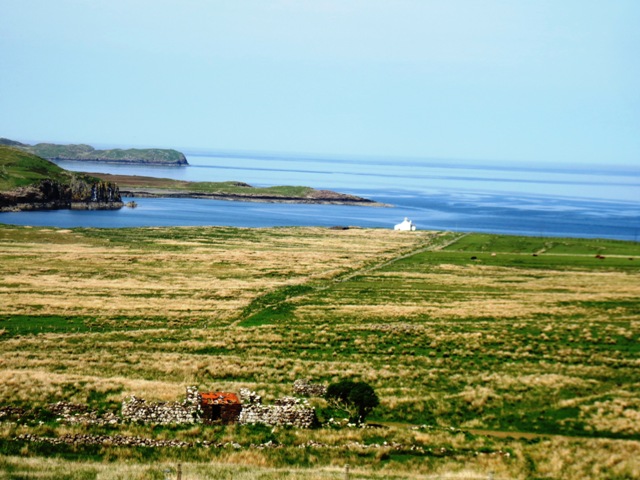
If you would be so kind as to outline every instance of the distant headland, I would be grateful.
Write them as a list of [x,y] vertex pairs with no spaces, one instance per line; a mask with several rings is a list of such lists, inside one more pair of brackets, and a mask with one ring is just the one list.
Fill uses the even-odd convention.
[[357,205],[378,207],[386,205],[368,199],[327,190],[321,190],[300,186],[279,186],[259,188],[238,181],[218,182],[189,182],[164,178],[105,174],[101,173],[89,174],[65,170],[49,160],[28,152],[19,145],[9,144],[4,139],[5,145],[0,145],[0,212],[27,210],[60,209],[117,209],[123,207],[122,196],[209,199],[252,202]]
[[117,149],[99,150],[89,145],[81,144],[74,144],[64,145],[48,143],[41,143],[30,145],[4,138],[0,138],[0,145],[11,146],[49,160],[61,160],[85,162],[95,162],[152,165],[177,166],[189,165],[184,153],[171,149]]
[[246,183],[237,181],[217,182],[192,182],[163,178],[95,173],[91,175],[94,175],[103,181],[119,185],[120,192],[124,197],[188,198],[251,202],[272,203],[325,204],[380,207],[390,206],[369,199],[328,190],[320,190],[303,186],[289,186],[255,187]]

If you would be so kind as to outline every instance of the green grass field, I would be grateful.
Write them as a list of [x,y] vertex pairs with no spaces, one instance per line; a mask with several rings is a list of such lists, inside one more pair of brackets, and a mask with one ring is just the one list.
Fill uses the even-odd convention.
[[[0,478],[164,478],[164,471],[182,462],[186,478],[344,478],[344,464],[350,464],[354,478],[486,478],[492,471],[495,478],[640,478],[640,245],[631,242],[353,229],[344,231],[315,228],[236,229],[231,228],[55,229],[0,226],[0,404],[25,410],[24,418],[8,415],[0,420]],[[331,426],[325,422],[339,414],[320,399],[313,400],[324,426],[315,430],[229,426],[158,427],[141,425],[89,426],[62,424],[48,413],[54,401],[83,403],[98,411],[117,411],[123,398],[132,394],[154,400],[180,400],[187,385],[195,384],[206,390],[255,389],[267,402],[291,392],[292,382],[300,377],[327,384],[345,378],[370,383],[382,402],[368,420],[380,426],[366,429]],[[19,440],[23,433],[57,438],[66,434],[123,435],[225,444],[219,447],[161,448],[57,445]],[[68,470],[76,472],[65,477],[55,474]]]

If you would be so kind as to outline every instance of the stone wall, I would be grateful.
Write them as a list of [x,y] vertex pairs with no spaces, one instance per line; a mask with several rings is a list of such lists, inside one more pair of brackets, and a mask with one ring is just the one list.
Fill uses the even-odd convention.
[[315,413],[315,409],[309,406],[307,400],[290,397],[284,397],[276,401],[275,405],[263,405],[259,403],[244,404],[238,420],[239,424],[262,424],[272,426],[293,426],[301,428],[311,428],[317,424],[317,418]]
[[124,400],[122,406],[122,417],[127,420],[132,421],[165,425],[172,424],[187,424],[200,423],[202,414],[200,396],[197,387],[187,387],[187,394],[184,402],[147,402],[146,400],[133,396]]
[[87,405],[70,403],[61,401],[54,404],[49,404],[49,410],[58,417],[57,420],[63,422],[71,424],[92,425],[114,425],[120,423],[120,419],[114,412],[108,412],[101,414],[95,411],[91,411]]
[[322,397],[326,394],[327,388],[325,385],[320,384],[316,384],[310,383],[310,381],[306,379],[299,379],[294,382],[293,387],[293,391],[294,395],[302,396],[307,397]]
[[[284,397],[278,400],[272,405],[262,405],[261,397],[254,392],[247,389],[240,389],[240,396],[242,403],[241,410],[238,417],[238,424],[263,424],[272,426],[281,425],[310,428],[317,424],[317,419],[314,408],[309,405],[307,400],[290,397]],[[148,402],[143,399],[133,396],[124,400],[122,406],[122,417],[126,420],[138,422],[166,425],[171,424],[184,424],[203,423],[203,414],[200,395],[196,387],[187,387],[187,395],[184,402]]]
[[257,393],[246,388],[240,388],[239,393],[240,399],[243,405],[254,404],[261,404],[262,402],[261,396],[257,394]]

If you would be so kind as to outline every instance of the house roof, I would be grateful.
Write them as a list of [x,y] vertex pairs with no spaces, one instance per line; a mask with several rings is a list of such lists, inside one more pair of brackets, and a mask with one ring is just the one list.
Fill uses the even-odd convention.
[[201,393],[202,403],[205,404],[212,405],[235,404],[239,404],[241,403],[237,395],[233,393],[225,392],[207,392],[205,393]]

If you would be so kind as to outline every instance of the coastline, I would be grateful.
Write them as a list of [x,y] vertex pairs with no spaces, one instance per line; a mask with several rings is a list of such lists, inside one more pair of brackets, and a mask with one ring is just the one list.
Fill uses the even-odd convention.
[[189,191],[181,191],[157,189],[158,190],[144,189],[133,189],[129,188],[120,190],[121,196],[131,198],[183,198],[228,201],[242,202],[275,203],[318,204],[340,205],[361,206],[383,208],[392,206],[390,205],[359,197],[353,197],[333,192],[336,196],[300,197],[291,197],[263,195],[259,194],[250,195],[223,193],[208,193]]
[[72,162],[80,164],[86,163],[107,164],[137,166],[158,166],[175,168],[188,167],[189,163],[182,163],[178,161],[147,161],[143,159],[124,159],[120,160],[116,159],[90,158],[71,158],[61,157],[50,157],[46,159],[54,162],[61,161]]
[[20,203],[9,206],[0,207],[0,213],[31,211],[64,210],[118,210],[124,207],[124,203],[120,201],[118,202],[73,202],[69,204],[63,204],[53,201],[55,202],[44,202]]
[[188,166],[188,161],[183,153],[173,149],[151,148],[127,148],[97,149],[87,144],[67,144],[39,143],[31,145],[5,138],[0,137],[0,145],[7,146],[27,152],[50,161],[62,161],[81,162],[108,163],[134,165],[172,166]]
[[315,189],[308,187],[284,187],[266,188],[254,187],[246,183],[234,181],[224,182],[193,182],[164,178],[98,173],[90,173],[95,177],[118,185],[120,194],[125,197],[138,198],[179,198],[202,199],[243,202],[277,203],[320,204],[378,207],[390,207],[390,205],[353,195],[336,192],[331,190]]

